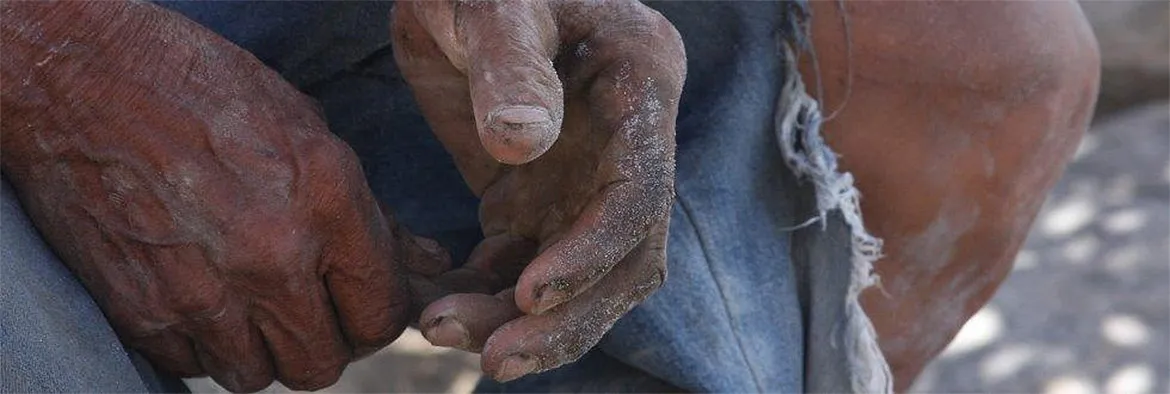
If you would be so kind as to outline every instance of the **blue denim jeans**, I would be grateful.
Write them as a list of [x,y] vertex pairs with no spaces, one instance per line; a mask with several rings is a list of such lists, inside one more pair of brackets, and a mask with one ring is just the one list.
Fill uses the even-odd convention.
[[[793,24],[803,12],[802,4],[773,2],[663,2],[650,4],[675,24],[686,46],[689,70],[677,120],[677,200],[673,208],[668,243],[668,276],[663,288],[618,322],[598,346],[579,361],[558,369],[504,384],[484,380],[477,389],[484,392],[647,391],[816,392],[869,391],[889,386],[884,361],[873,359],[872,329],[850,296],[860,269],[867,270],[869,261],[858,257],[858,240],[865,232],[825,184],[837,175],[828,147],[818,146],[816,103],[804,96],[785,43],[802,40]],[[412,232],[437,239],[460,261],[482,237],[477,220],[477,199],[468,191],[447,153],[431,135],[395,65],[389,43],[388,2],[225,2],[221,3],[163,2],[164,6],[181,13],[245,48],[321,103],[332,131],[348,142],[359,155],[372,190]],[[87,294],[52,255],[24,217],[9,187],[5,184],[2,275],[4,315],[0,315],[0,387],[5,391],[153,391],[170,389],[124,351]],[[807,219],[820,217],[820,225],[800,227]]]

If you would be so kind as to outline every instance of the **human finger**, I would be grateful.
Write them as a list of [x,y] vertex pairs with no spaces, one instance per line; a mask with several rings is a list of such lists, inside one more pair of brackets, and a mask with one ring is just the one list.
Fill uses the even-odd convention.
[[242,308],[233,302],[229,302],[220,309],[210,309],[208,314],[192,316],[186,325],[192,339],[194,352],[200,365],[216,383],[233,392],[254,392],[269,386],[276,376],[270,352],[264,342],[259,329],[249,322]]
[[618,319],[660,287],[666,277],[664,237],[650,237],[607,275],[579,296],[540,315],[524,315],[503,325],[489,337],[483,348],[481,365],[485,374],[498,381],[507,381],[529,374],[548,370],[576,360],[596,344]]
[[481,350],[485,342],[495,330],[505,323],[522,315],[510,298],[506,299],[486,294],[453,294],[434,302],[420,315],[420,329],[433,345],[458,348],[466,351],[477,352]]

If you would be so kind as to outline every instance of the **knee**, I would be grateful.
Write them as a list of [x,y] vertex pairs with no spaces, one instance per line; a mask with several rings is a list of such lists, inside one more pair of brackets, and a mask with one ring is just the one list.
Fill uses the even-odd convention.
[[[824,84],[824,108],[840,115],[825,123],[826,140],[841,154],[841,167],[853,173],[865,200],[864,216],[876,235],[886,240],[885,259],[877,266],[892,299],[875,294],[865,302],[899,387],[903,390],[993,292],[1008,271],[1013,257],[1046,193],[1054,183],[1088,125],[1098,88],[1099,58],[1096,41],[1076,2],[846,2],[842,13],[835,2],[813,2],[812,38],[819,64],[802,63],[806,85],[815,86],[811,76],[819,75]],[[948,227],[946,237],[928,238],[935,223],[957,223],[970,208],[977,212],[969,227]],[[967,295],[938,298],[937,288],[923,284],[946,283]],[[947,253],[922,252],[924,243]]]
[[[978,25],[960,35],[967,41],[980,43],[972,46],[972,55],[977,56],[985,66],[985,72],[972,78],[980,78],[999,99],[1014,104],[1042,104],[1042,108],[1061,113],[1083,123],[1082,127],[1070,127],[1075,130],[1086,128],[1099,90],[1100,56],[1096,39],[1077,2],[1073,1],[1051,2],[969,2],[968,7],[987,7],[975,20]],[[959,68],[963,64],[952,64]]]
[[[813,2],[813,38],[825,87],[825,108],[832,108],[844,101],[844,85],[851,83],[860,88],[896,92],[914,91],[913,101],[939,106],[939,99],[968,107],[981,101],[999,105],[1032,103],[1057,97],[1076,100],[1065,108],[1080,107],[1089,113],[1097,92],[1100,62],[1096,40],[1077,2],[1068,0],[1053,2],[960,2],[938,1],[908,2],[847,2],[841,9],[833,2]],[[812,71],[806,67],[803,71],[807,79]]]

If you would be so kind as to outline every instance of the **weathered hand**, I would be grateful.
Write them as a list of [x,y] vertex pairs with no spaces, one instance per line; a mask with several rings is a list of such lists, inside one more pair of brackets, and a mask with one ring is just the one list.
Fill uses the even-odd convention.
[[2,36],[3,172],[14,184],[31,218],[54,249],[84,283],[124,341],[163,368],[187,377],[208,374],[231,391],[261,390],[275,379],[294,389],[317,389],[333,383],[351,360],[395,340],[408,322],[411,302],[399,265],[431,258],[408,237],[400,239],[372,197],[353,152],[328,131],[314,104],[248,53],[183,18],[146,3],[90,3],[3,2]]
[[[577,2],[442,2],[398,2],[394,15],[394,42],[397,61],[433,130],[451,154],[469,186],[482,198],[480,213],[485,239],[474,251],[466,267],[443,275],[437,285],[415,283],[433,298],[450,291],[459,292],[431,303],[419,320],[431,343],[482,352],[482,370],[494,379],[504,381],[572,362],[592,347],[619,317],[650,295],[665,279],[665,234],[673,195],[674,123],[685,70],[685,54],[677,31],[660,15],[635,1]],[[501,291],[494,296],[468,293]]]

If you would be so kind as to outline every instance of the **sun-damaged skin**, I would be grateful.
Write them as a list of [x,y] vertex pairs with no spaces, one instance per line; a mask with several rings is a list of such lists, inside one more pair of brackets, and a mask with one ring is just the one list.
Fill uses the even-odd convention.
[[155,365],[183,376],[209,375],[231,391],[256,391],[277,379],[288,387],[310,391],[334,383],[348,363],[395,340],[407,324],[412,302],[401,266],[443,266],[381,213],[366,184],[354,153],[328,131],[314,104],[251,55],[183,17],[143,2],[2,2],[0,33],[5,54],[0,57],[0,104],[3,108],[3,174],[13,183],[31,219],[55,251],[85,285],[124,342],[149,357]]
[[[835,1],[812,2],[812,38],[819,61],[826,115],[841,109],[823,128],[828,141],[840,155],[843,168],[855,175],[867,228],[885,241],[883,258],[876,263],[882,286],[863,293],[863,304],[879,333],[879,342],[893,370],[897,391],[905,391],[925,365],[947,345],[964,322],[986,303],[1006,275],[1046,195],[1064,169],[1089,123],[1098,87],[1099,58],[1095,40],[1075,1],[1025,2],[908,1],[844,2],[844,15]],[[809,89],[816,89],[816,75],[811,56],[804,57],[801,70]],[[844,23],[848,24],[851,45],[847,45]]]
[[500,382],[559,366],[581,357],[617,319],[659,287],[665,278],[665,232],[673,199],[675,117],[685,71],[685,55],[678,32],[661,15],[634,1],[576,2],[468,2],[399,2],[394,12],[393,35],[397,62],[434,132],[453,157],[469,187],[482,198],[480,217],[486,239],[475,249],[466,268],[454,271],[439,281],[467,283],[490,281],[497,296],[468,294],[470,289],[428,285],[435,299],[448,292],[459,292],[431,303],[420,317],[421,328],[432,343],[482,352],[482,370]]

